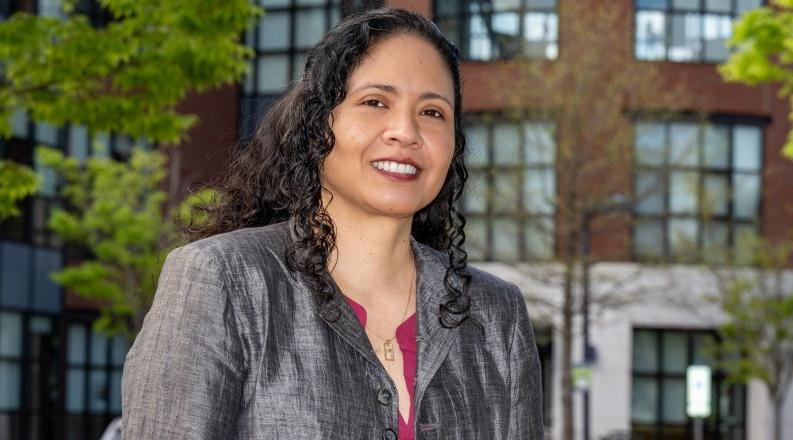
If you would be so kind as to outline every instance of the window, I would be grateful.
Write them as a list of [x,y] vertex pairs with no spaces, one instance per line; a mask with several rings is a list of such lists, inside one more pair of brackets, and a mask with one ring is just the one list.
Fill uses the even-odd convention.
[[469,175],[460,209],[466,217],[466,250],[471,260],[496,260],[511,261],[549,258],[553,256],[553,240],[555,205],[555,145],[552,123],[529,121],[522,122],[500,121],[487,122],[481,120],[465,125],[468,148],[467,164]]
[[452,0],[446,1],[436,0],[435,5],[435,20],[440,28],[460,49],[466,60],[490,60],[520,57],[543,59],[556,59],[558,55],[558,25],[557,0]]
[[[642,329],[633,329],[633,345],[631,405],[632,438],[638,440],[663,439],[693,439],[693,425],[686,413],[686,368],[690,365],[715,365],[711,347],[716,340],[715,332]],[[723,373],[715,369],[712,379],[711,416],[704,421],[704,439],[745,439],[745,420],[746,392],[744,384],[728,384]]]
[[666,122],[640,121],[635,124],[635,148],[636,172],[634,186],[636,202],[634,209],[636,216],[633,245],[636,256],[640,259],[648,259],[668,257],[719,260],[726,250],[741,250],[757,236],[759,222],[763,139],[761,126],[757,124],[718,122],[703,124],[692,122]]
[[67,327],[66,373],[65,380],[66,440],[90,438],[99,438],[110,421],[121,414],[121,380],[124,360],[129,347],[125,339],[121,336],[110,338],[92,329],[90,322],[72,322]]
[[56,434],[58,387],[58,339],[56,333],[55,319],[51,316],[7,311],[0,311],[0,438],[54,438]]
[[243,83],[242,133],[244,138],[252,132],[254,126],[268,108],[286,89],[289,83],[301,77],[310,48],[318,42],[343,15],[379,6],[382,2],[375,0],[346,1],[342,0],[258,0],[265,11],[256,25],[248,29],[244,38],[245,44],[256,52]]
[[732,34],[733,20],[749,10],[762,6],[764,0],[635,0],[635,55],[638,60],[663,60],[677,62],[720,62],[726,60],[729,54],[726,43]]

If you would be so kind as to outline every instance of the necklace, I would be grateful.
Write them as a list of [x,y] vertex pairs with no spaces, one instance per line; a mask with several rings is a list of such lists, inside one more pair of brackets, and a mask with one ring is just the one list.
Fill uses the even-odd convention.
[[[382,347],[384,359],[385,360],[390,362],[395,360],[394,353],[394,341],[396,337],[396,333],[392,338],[388,339],[382,337],[376,334],[367,326],[366,328],[376,337],[383,341]],[[415,264],[415,256],[414,256],[411,247],[411,255],[413,263],[413,276],[411,277],[414,281],[412,282],[407,302],[406,303],[401,322],[404,322],[406,316],[407,310],[413,295],[415,284],[415,278],[416,273]]]

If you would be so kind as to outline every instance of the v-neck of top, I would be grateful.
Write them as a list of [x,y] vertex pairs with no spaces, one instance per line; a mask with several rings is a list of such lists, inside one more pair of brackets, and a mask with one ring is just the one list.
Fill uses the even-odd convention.
[[[409,420],[405,421],[401,413],[397,411],[399,415],[399,427],[398,438],[408,440],[414,440],[414,428],[413,399],[416,368],[416,313],[414,313],[398,326],[395,333],[395,337],[403,358],[403,372],[410,401]],[[344,297],[356,315],[362,327],[366,328],[367,317],[367,313],[364,307],[345,295]]]

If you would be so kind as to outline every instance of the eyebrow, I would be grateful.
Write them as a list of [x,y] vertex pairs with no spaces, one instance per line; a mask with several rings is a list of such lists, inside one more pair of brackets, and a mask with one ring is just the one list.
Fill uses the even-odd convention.
[[[396,87],[388,84],[376,83],[367,83],[362,86],[355,89],[350,93],[355,93],[362,90],[369,88],[373,88],[378,89],[391,94],[398,95],[399,93]],[[449,99],[442,95],[434,92],[423,92],[419,97],[420,100],[439,99],[445,101],[450,107],[455,108],[452,104]]]

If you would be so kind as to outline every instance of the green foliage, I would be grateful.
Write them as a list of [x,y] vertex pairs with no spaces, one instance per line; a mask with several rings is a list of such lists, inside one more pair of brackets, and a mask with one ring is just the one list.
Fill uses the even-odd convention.
[[[84,125],[91,133],[112,132],[161,143],[176,143],[184,139],[186,132],[196,121],[196,116],[177,112],[176,105],[191,91],[202,91],[239,80],[247,69],[247,59],[253,52],[240,42],[240,35],[262,11],[248,0],[98,0],[115,18],[103,28],[93,27],[85,15],[75,14],[60,18],[36,16],[19,11],[0,24],[0,133],[4,137],[11,135],[10,116],[16,111],[26,111],[34,121],[45,121],[57,126],[67,123]],[[15,207],[18,200],[33,192],[29,168],[3,164],[0,173],[0,218],[19,213]],[[74,0],[64,2],[64,12],[73,11]]]
[[34,172],[28,167],[11,162],[13,161],[0,160],[0,221],[11,216],[19,215],[18,202],[28,196],[34,193],[38,185],[38,178]]
[[727,371],[731,380],[739,382],[757,379],[765,383],[773,400],[778,402],[793,381],[793,288],[785,277],[786,266],[793,253],[793,246],[786,243],[774,243],[758,240],[751,251],[754,256],[755,267],[721,267],[714,272],[719,283],[719,291],[708,298],[721,309],[727,319],[720,329],[722,341],[718,351],[731,356],[722,356],[721,367]]
[[[71,208],[54,210],[48,226],[67,243],[78,245],[84,249],[88,257],[79,264],[65,268],[51,275],[54,281],[84,297],[100,301],[103,305],[98,328],[111,334],[120,332],[131,338],[135,335],[153,298],[161,264],[168,252],[183,242],[170,215],[164,208],[166,194],[160,188],[166,174],[166,157],[164,153],[135,148],[128,162],[120,162],[108,158],[90,157],[83,167],[75,158],[65,157],[60,151],[46,147],[39,147],[36,152],[38,161],[43,165],[51,167],[64,179],[62,194]],[[210,193],[198,192],[176,210],[189,213],[188,205],[199,199],[206,199]]]
[[[770,0],[774,8],[764,7],[747,13],[735,24],[733,36],[728,44],[737,49],[719,69],[725,80],[755,85],[763,83],[781,83],[780,96],[789,98],[793,103],[793,0]],[[793,133],[792,131],[782,152],[789,158],[793,158]],[[793,122],[793,110],[789,116]]]

